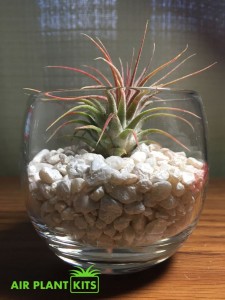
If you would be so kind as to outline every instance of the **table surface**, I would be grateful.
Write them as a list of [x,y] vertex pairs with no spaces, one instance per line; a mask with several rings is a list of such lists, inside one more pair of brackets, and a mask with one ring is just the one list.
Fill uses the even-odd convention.
[[46,281],[61,280],[67,280],[71,267],[56,257],[48,248],[44,241],[37,235],[28,219],[25,209],[24,198],[18,178],[0,178],[0,300],[17,299],[88,299],[154,299],[161,300],[206,299],[225,300],[225,180],[212,180],[209,185],[205,206],[196,230],[175,255],[167,261],[149,269],[141,272],[128,275],[110,276],[100,275],[100,294],[94,295],[70,294],[69,290],[20,290],[10,289],[13,281],[22,281],[26,280],[32,282],[36,280]]

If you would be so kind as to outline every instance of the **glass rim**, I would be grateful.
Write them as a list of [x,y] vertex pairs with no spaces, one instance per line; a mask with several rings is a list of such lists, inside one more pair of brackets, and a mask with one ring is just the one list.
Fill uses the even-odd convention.
[[108,86],[100,87],[90,87],[92,86],[85,88],[76,88],[62,89],[46,91],[42,91],[35,93],[31,93],[31,97],[32,95],[50,97],[54,95],[55,94],[69,93],[76,92],[82,92],[95,91],[116,90],[121,89],[142,90],[156,91],[172,93],[182,93],[200,95],[197,91],[189,89],[170,88],[160,87],[149,87],[145,86],[141,87],[137,86],[127,86],[117,87],[113,86],[113,87]]

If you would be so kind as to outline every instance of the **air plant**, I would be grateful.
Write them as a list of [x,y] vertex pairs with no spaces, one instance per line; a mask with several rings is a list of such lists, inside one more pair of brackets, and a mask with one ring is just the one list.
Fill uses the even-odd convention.
[[[102,154],[106,157],[111,155],[124,156],[129,156],[133,149],[141,143],[152,143],[151,134],[157,134],[164,135],[186,149],[188,148],[172,135],[168,132],[157,128],[151,128],[145,129],[144,124],[154,118],[165,117],[179,119],[179,121],[185,123],[193,129],[193,125],[185,118],[180,115],[191,115],[196,118],[200,118],[190,111],[174,107],[152,107],[152,103],[157,99],[156,95],[160,93],[162,89],[187,78],[198,74],[214,65],[214,63],[204,68],[173,80],[166,81],[167,77],[193,56],[193,54],[181,60],[188,47],[187,47],[177,55],[150,72],[151,61],[155,50],[155,45],[149,64],[137,75],[147,31],[147,23],[144,32],[136,59],[134,59],[134,51],[133,53],[130,64],[123,65],[121,59],[119,59],[120,67],[116,67],[108,51],[99,38],[92,38],[91,36],[84,34],[94,45],[101,52],[102,56],[96,59],[103,61],[111,71],[113,83],[97,68],[87,65],[88,71],[81,69],[64,66],[47,66],[50,68],[59,68],[74,71],[82,74],[92,79],[95,83],[94,85],[82,87],[81,90],[91,91],[90,94],[73,97],[61,97],[56,94],[49,92],[45,93],[48,99],[59,101],[75,101],[76,105],[60,116],[47,128],[47,131],[51,130],[60,123],[50,136],[49,140],[62,128],[69,125],[74,125],[72,137],[87,144],[94,152]],[[173,68],[158,79],[154,81],[154,76],[169,66]],[[101,96],[98,90],[103,90]]]

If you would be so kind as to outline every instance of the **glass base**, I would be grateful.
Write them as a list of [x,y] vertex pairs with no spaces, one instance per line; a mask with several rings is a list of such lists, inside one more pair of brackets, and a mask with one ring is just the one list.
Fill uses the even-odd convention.
[[85,269],[92,265],[102,273],[100,274],[123,274],[137,272],[146,269],[167,259],[172,256],[188,237],[193,230],[196,224],[193,224],[183,231],[175,236],[161,240],[149,246],[130,248],[98,248],[70,241],[68,236],[62,236],[56,235],[50,232],[45,225],[40,225],[33,221],[33,224],[37,231],[46,241],[51,250],[60,258],[66,262],[74,266],[79,266]]

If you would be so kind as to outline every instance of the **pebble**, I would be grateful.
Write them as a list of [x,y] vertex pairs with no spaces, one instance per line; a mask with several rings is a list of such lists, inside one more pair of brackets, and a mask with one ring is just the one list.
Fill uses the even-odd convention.
[[41,180],[45,183],[51,184],[52,183],[56,181],[61,179],[62,177],[62,176],[58,170],[47,167],[43,167],[39,172],[39,176]]
[[63,199],[67,199],[70,198],[71,190],[71,181],[69,180],[61,180],[57,182],[56,192],[59,198]]
[[170,182],[166,181],[159,181],[161,182],[154,183],[150,192],[150,198],[153,200],[157,200],[157,202],[159,202],[165,199],[170,196],[172,188],[172,186]]
[[138,151],[134,152],[131,156],[131,157],[134,161],[136,163],[140,163],[145,161],[147,157],[146,153],[142,151]]
[[55,228],[64,234],[69,235],[76,241],[94,246],[109,247],[139,246],[148,245],[179,231],[190,222],[197,198],[201,192],[202,187],[199,183],[204,181],[204,163],[192,157],[187,157],[184,152],[174,152],[157,144],[141,144],[135,149],[130,157],[123,158],[115,156],[111,156],[105,159],[101,154],[90,153],[85,150],[74,147],[68,147],[64,149],[52,150],[44,149],[37,154],[27,167],[30,195],[31,199],[30,204],[34,212],[41,217],[46,224],[54,230]]
[[73,200],[73,205],[75,212],[85,214],[93,211],[99,208],[99,204],[91,200],[88,195],[81,195],[74,199]]
[[105,194],[104,190],[102,186],[98,187],[95,191],[90,194],[90,198],[94,201],[99,201]]
[[116,156],[111,156],[107,158],[106,157],[105,161],[110,167],[116,170],[120,170],[126,166],[127,165],[123,158]]
[[135,174],[133,174],[125,170],[121,172],[120,172],[116,170],[115,171],[111,173],[111,177],[109,181],[111,184],[116,185],[129,185],[137,182],[138,180],[138,176]]
[[117,231],[121,232],[122,231],[129,226],[130,222],[131,222],[131,218],[127,216],[123,216],[125,215],[118,217],[114,222],[114,227]]
[[99,212],[99,218],[107,224],[111,224],[117,217],[121,216],[122,212],[123,212],[122,205],[110,197],[106,196],[104,196],[101,200],[101,202]]
[[195,175],[193,173],[187,172],[183,172],[182,175],[182,183],[185,185],[192,185],[195,181]]
[[86,185],[86,183],[84,179],[82,178],[75,178],[71,180],[71,190],[72,194],[78,193],[82,191]]
[[142,200],[142,196],[141,193],[138,193],[135,186],[132,185],[128,186],[115,186],[108,184],[106,185],[105,186],[106,192],[113,198],[124,204],[127,204]]
[[145,207],[142,202],[133,202],[135,203],[128,204],[124,206],[124,211],[129,215],[133,215],[143,213],[145,211]]
[[189,164],[198,169],[202,169],[204,165],[204,163],[194,158],[190,157],[187,159],[187,164]]
[[42,150],[38,153],[36,154],[32,161],[33,162],[38,162],[36,163],[44,162],[45,157],[48,153],[49,155],[49,151],[48,149],[44,149]]

